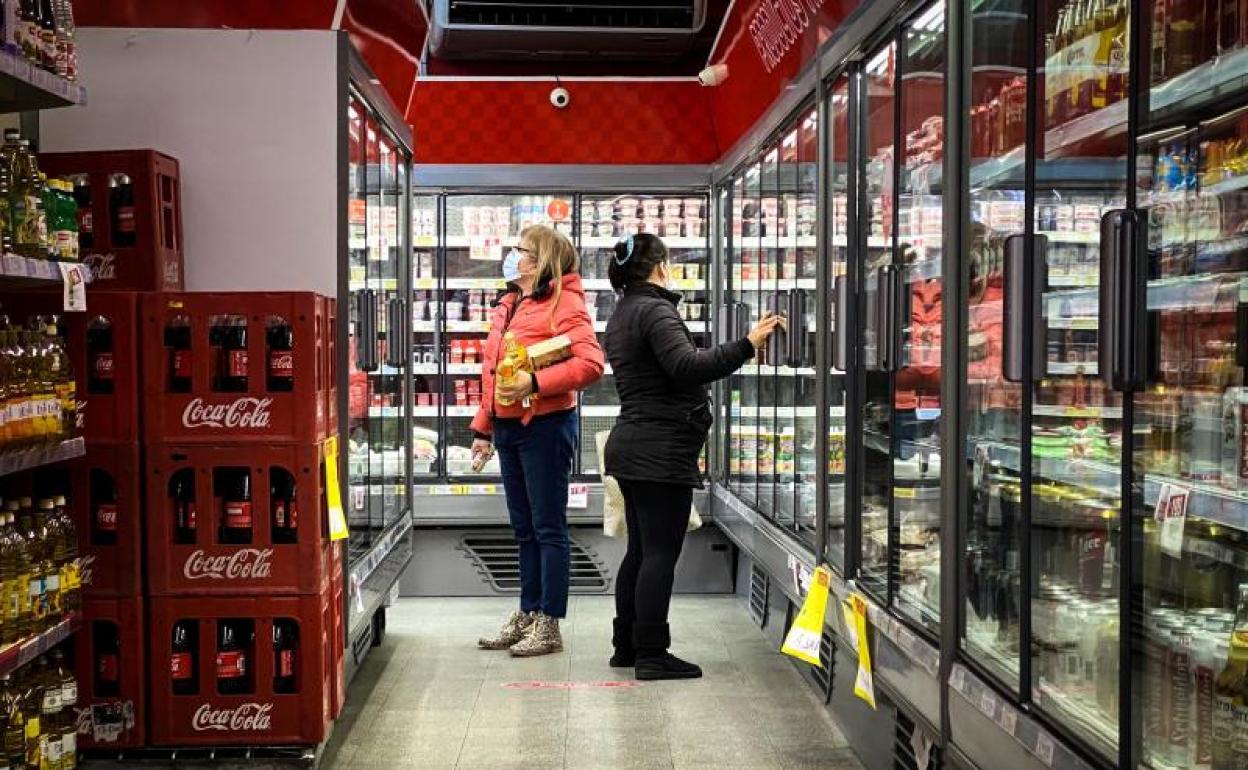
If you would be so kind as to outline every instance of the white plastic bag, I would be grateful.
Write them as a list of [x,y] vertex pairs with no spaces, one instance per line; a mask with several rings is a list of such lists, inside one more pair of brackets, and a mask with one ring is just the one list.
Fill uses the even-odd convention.
[[[624,499],[617,480],[603,472],[602,476],[604,491],[603,526],[604,534],[609,537],[627,538],[627,526]],[[605,466],[605,447],[611,431],[605,430],[596,433],[595,440],[600,466]],[[702,521],[695,505],[691,505],[690,517],[687,531],[693,531],[702,527]]]

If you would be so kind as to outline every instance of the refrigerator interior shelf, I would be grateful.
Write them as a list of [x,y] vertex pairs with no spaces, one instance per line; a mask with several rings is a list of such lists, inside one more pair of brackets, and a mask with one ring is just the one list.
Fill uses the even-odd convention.
[[1147,506],[1155,508],[1163,483],[1189,494],[1187,514],[1240,531],[1248,532],[1248,490],[1233,490],[1210,484],[1201,483],[1154,474],[1149,474],[1145,477],[1144,500]]
[[[481,371],[481,364],[477,363],[445,364],[445,374],[450,375],[479,375]],[[412,366],[412,374],[423,375],[437,375],[443,371],[437,363],[417,363]]]
[[816,278],[779,278],[754,275],[747,279],[743,279],[739,269],[733,273],[733,287],[740,292],[767,292],[797,290],[816,290]]
[[1094,330],[1099,329],[1099,318],[1095,317],[1068,317],[1062,318],[1046,318],[1047,327],[1051,329]]
[[1235,312],[1237,304],[1248,301],[1248,277],[1243,273],[1214,273],[1208,274],[1149,280],[1147,292],[1148,310],[1198,310],[1204,312]]
[[[398,419],[404,416],[404,410],[402,407],[386,406],[375,406],[369,408],[368,415],[370,418],[381,419]],[[434,412],[436,415],[436,408],[432,408]],[[418,414],[420,408],[416,408]]]
[[1075,406],[1036,404],[1033,407],[1033,416],[1044,417],[1055,417],[1081,419],[1122,419],[1122,407],[1084,406]]
[[[1068,719],[1059,719],[1063,723],[1079,725],[1086,733],[1096,741],[1103,753],[1107,756],[1113,755],[1117,746],[1117,725],[1109,721],[1100,710],[1092,707],[1084,699],[1072,696],[1048,684],[1041,677],[1036,685],[1037,705],[1050,714],[1063,713],[1067,715]],[[1051,756],[1054,752],[1050,749],[1047,753]]]
[[[783,418],[808,418],[812,419],[818,414],[815,406],[802,406],[750,407],[738,407],[734,406],[731,411],[732,416],[741,418],[756,420],[760,419]],[[829,407],[829,415],[835,417],[844,417],[844,407]],[[734,424],[734,428],[741,427]]]
[[[706,281],[698,279],[674,279],[671,284],[671,289],[675,291],[706,291]],[[583,288],[588,291],[615,291],[611,284],[609,279],[601,278],[582,278]]]
[[503,494],[503,488],[501,484],[485,483],[473,483],[469,484],[416,484],[413,489],[414,495],[419,496],[439,497],[448,496],[486,496]]
[[1098,372],[1098,364],[1095,362],[1048,362],[1046,365],[1046,374],[1050,376],[1082,375],[1095,376]]
[[1046,159],[1051,159],[1063,157],[1080,143],[1093,137],[1113,135],[1126,132],[1128,119],[1128,100],[1124,99],[1106,107],[1086,114],[1046,131],[1045,136]]
[[[1035,456],[1032,467],[1034,476],[1044,480],[1080,488],[1094,492],[1098,495],[1113,497],[1120,492],[1120,476],[1118,468],[1108,462],[1074,457],[1062,458]],[[986,457],[988,463],[1021,474],[1020,450],[1017,446],[996,442],[983,442],[978,445]],[[975,462],[976,445],[968,439],[968,458]]]
[[1040,231],[1035,234],[1044,236],[1048,241],[1056,243],[1061,243],[1091,245],[1099,245],[1100,241],[1100,233],[1097,231],[1090,231],[1086,232],[1080,231],[1066,230],[1064,231]]
[[446,408],[446,413],[448,417],[459,418],[471,418],[475,416],[479,408],[478,406],[448,405]]
[[1084,288],[1095,287],[1099,285],[1099,277],[1097,273],[1085,274],[1056,274],[1050,273],[1048,277],[1048,284],[1052,287],[1075,287]]
[[1005,182],[1023,183],[1023,174],[1025,154],[1025,148],[1020,146],[996,157],[975,160],[970,171],[970,181],[971,189],[975,190],[990,187],[1000,187]]
[[349,281],[349,291],[357,291],[370,289],[384,291],[399,291],[398,280],[394,278],[376,279],[365,279],[352,277]]
[[[704,237],[663,237],[662,240],[669,250],[682,249],[708,249],[708,240]],[[597,236],[587,236],[580,239],[581,249],[613,249],[616,244],[624,238],[612,236],[605,237]]]
[[1224,55],[1216,57],[1192,69],[1151,88],[1149,92],[1149,106],[1155,119],[1158,113],[1164,113],[1195,103],[1209,103],[1242,89],[1244,79],[1248,77],[1248,48],[1238,48]]
[[778,376],[783,377],[815,376],[816,370],[812,367],[804,367],[794,368],[785,366],[757,365],[747,365],[740,368],[736,374],[745,375]]

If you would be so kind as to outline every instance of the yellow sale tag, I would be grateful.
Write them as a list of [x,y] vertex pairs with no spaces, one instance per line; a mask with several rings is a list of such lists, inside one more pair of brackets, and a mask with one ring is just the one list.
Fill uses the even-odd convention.
[[857,594],[852,594],[843,602],[841,607],[846,626],[849,630],[852,637],[849,642],[858,651],[859,667],[855,680],[854,693],[875,709],[876,705],[874,696],[873,679],[866,625],[868,610],[865,600]]
[[818,566],[810,583],[810,589],[793,624],[788,633],[781,649],[782,652],[816,666],[823,667],[820,657],[820,646],[829,594],[830,572],[826,566]]
[[334,436],[327,439],[324,446],[327,502],[329,522],[329,533],[331,541],[348,539],[348,526],[344,512],[338,470],[338,438]]

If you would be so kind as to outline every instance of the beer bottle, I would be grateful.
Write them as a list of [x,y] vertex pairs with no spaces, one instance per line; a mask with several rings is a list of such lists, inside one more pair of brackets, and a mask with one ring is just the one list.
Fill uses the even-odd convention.
[[196,543],[197,535],[197,516],[195,496],[194,473],[192,469],[184,468],[175,473],[170,483],[174,517],[174,531],[175,544],[192,545]]
[[1231,634],[1227,660],[1215,683],[1215,700],[1213,726],[1213,766],[1215,770],[1242,770],[1248,767],[1248,702],[1244,699],[1248,691],[1248,584],[1241,584],[1238,590],[1238,603],[1234,628]]
[[182,620],[175,623],[172,632],[170,663],[170,670],[173,692],[179,695],[193,695],[199,691],[197,651],[198,647],[198,631],[194,621]]

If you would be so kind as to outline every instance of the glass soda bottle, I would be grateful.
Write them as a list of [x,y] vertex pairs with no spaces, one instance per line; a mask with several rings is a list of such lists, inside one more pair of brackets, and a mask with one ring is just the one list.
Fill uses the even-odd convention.
[[130,177],[122,172],[110,176],[109,182],[110,190],[110,219],[112,227],[112,246],[121,248],[132,247],[136,244],[136,221],[133,186]]
[[115,373],[114,338],[112,325],[108,318],[98,314],[87,323],[86,342],[88,366],[87,377],[87,390],[89,394],[109,395],[114,392]]
[[170,662],[170,674],[174,693],[180,695],[193,695],[199,691],[197,654],[198,642],[197,629],[193,621],[181,620],[174,624],[172,631]]
[[292,694],[297,692],[297,667],[298,629],[292,621],[284,619],[276,619],[273,623],[274,676],[273,691],[278,694]]
[[252,504],[251,473],[248,468],[235,469],[227,480],[223,496],[219,541],[226,544],[248,544],[252,542],[253,515]]
[[170,393],[189,393],[192,387],[192,341],[190,321],[185,315],[172,318],[164,333],[168,357],[168,375],[167,388]]
[[296,484],[293,474],[284,469],[274,468],[271,474],[270,503],[272,508],[271,515],[272,541],[276,544],[292,544],[297,542],[298,530],[298,510]]
[[92,624],[93,644],[95,652],[95,670],[94,696],[100,698],[112,698],[120,695],[119,667],[120,659],[120,641],[117,626],[112,623],[98,621]]
[[187,545],[195,544],[197,537],[197,516],[195,495],[194,474],[193,469],[181,469],[175,473],[170,482],[170,490],[174,513],[175,543]]
[[223,695],[234,695],[246,693],[248,688],[247,680],[248,668],[246,642],[241,624],[228,620],[222,620],[219,625],[218,638],[218,650],[216,658],[217,691]]
[[1234,628],[1231,635],[1227,660],[1216,680],[1214,689],[1213,748],[1213,767],[1217,770],[1241,770],[1248,767],[1248,702],[1245,698],[1248,693],[1248,584],[1241,584],[1238,590],[1238,603]]

